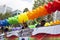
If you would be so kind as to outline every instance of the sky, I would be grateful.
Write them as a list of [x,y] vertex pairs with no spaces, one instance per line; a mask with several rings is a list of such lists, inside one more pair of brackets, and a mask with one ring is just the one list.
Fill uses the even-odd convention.
[[32,9],[34,2],[34,0],[0,0],[0,6],[3,5],[5,5],[12,8],[14,10],[18,9],[19,10],[23,11],[24,8],[28,8],[30,11]]

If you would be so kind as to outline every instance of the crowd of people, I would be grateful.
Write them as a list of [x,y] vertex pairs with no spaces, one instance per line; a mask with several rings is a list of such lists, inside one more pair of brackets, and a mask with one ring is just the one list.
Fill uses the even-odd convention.
[[[0,31],[1,33],[6,32],[8,32],[10,29],[8,27],[4,27],[0,26]],[[43,27],[46,21],[44,20],[43,20],[37,24],[36,27],[36,28],[39,27]],[[24,23],[18,27],[22,27],[20,28],[23,29],[29,28],[27,24],[28,23]]]
[[[4,27],[0,26],[0,37],[2,33],[3,35],[4,33],[4,37],[7,37],[7,32],[9,32],[9,30],[13,31],[7,27]],[[41,27],[43,27],[46,21],[44,20],[43,20],[37,24],[36,27],[36,28]],[[24,23],[19,26],[21,29],[29,29],[28,25],[29,26],[27,23]],[[8,39],[10,39],[9,37]],[[3,40],[3,37],[2,38]]]

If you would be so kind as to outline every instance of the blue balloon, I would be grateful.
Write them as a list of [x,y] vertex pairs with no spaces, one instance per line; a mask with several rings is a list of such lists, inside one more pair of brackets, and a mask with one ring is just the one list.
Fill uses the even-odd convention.
[[2,20],[0,20],[0,26],[3,26]]
[[2,26],[3,26],[7,25],[5,24],[5,20],[2,20]]
[[8,26],[9,24],[7,20],[6,19],[4,20],[0,20],[0,26]]
[[4,26],[8,26],[9,24],[6,18],[4,21],[3,19],[3,24]]

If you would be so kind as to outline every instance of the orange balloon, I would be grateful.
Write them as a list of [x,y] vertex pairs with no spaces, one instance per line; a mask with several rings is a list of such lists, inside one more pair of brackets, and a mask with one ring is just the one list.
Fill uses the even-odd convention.
[[29,12],[27,12],[28,19],[32,19],[29,17],[31,17],[31,13]]
[[[41,17],[42,17],[43,14],[42,9],[43,8],[39,7],[39,14],[38,12],[40,18]],[[38,11],[37,9],[36,11]]]
[[36,18],[38,18],[37,11],[36,10],[32,10],[32,14],[34,15],[31,16],[34,16],[34,20]]
[[39,16],[40,18],[40,13],[41,15],[40,11],[39,6],[36,10],[38,18]]
[[46,15],[50,14],[46,11],[48,10],[43,6],[44,10],[44,14]]
[[44,16],[48,14],[48,13],[44,6],[40,6],[41,16]]
[[44,16],[48,14],[48,13],[44,6],[42,6],[38,7],[38,8],[31,11],[27,12],[27,15],[30,20],[32,20],[36,18]]
[[33,13],[30,12],[30,11],[26,13],[28,14],[27,15],[29,20],[33,20],[34,16],[33,18]]

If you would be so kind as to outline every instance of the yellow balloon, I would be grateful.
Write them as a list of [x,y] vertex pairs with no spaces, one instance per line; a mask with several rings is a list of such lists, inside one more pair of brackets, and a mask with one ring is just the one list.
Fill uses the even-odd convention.
[[19,15],[18,18],[18,22],[21,23],[23,22],[23,18],[22,15]]
[[23,18],[24,22],[28,21],[28,17],[26,13],[26,11],[23,16]]
[[44,26],[50,26],[50,25],[47,21]]
[[27,12],[20,14],[18,17],[18,22],[21,23],[28,21],[28,17],[26,13]]
[[51,26],[55,24],[54,23],[52,20],[50,23]]

